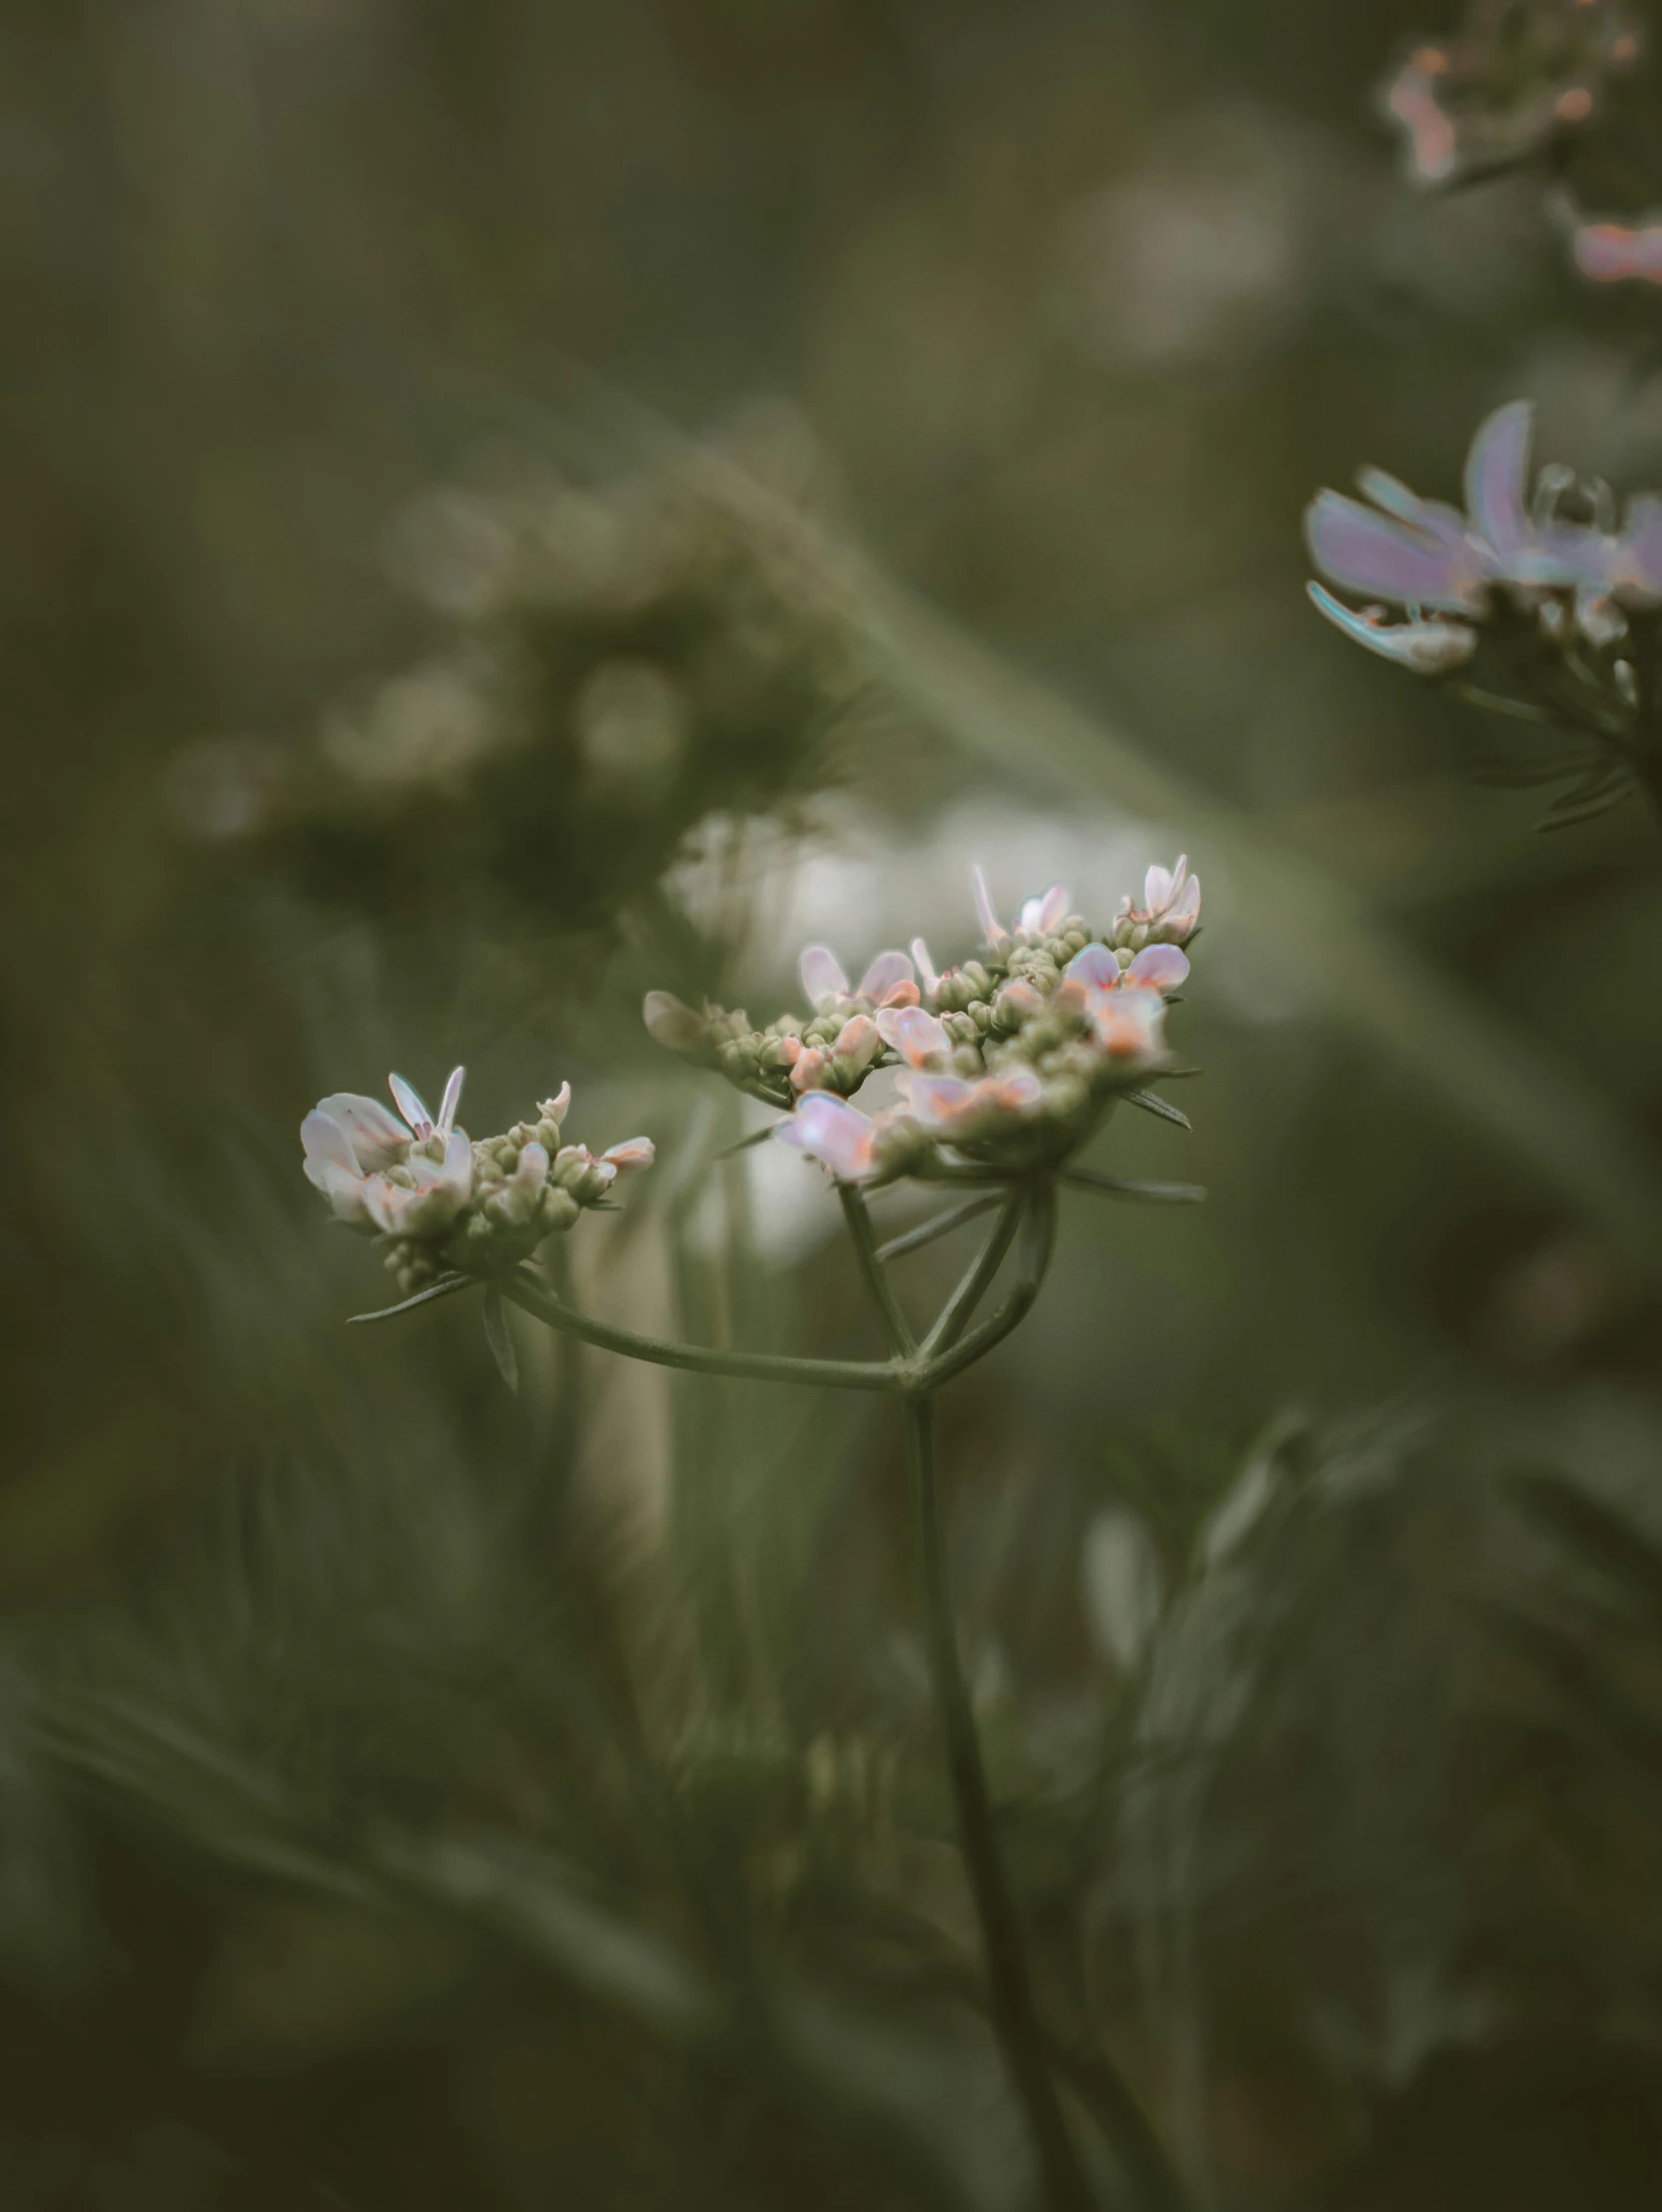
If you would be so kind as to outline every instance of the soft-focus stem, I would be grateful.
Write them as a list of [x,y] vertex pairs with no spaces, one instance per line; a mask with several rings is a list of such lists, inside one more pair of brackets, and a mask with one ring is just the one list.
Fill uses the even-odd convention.
[[892,1352],[904,1359],[916,1350],[916,1340],[884,1268],[878,1249],[872,1223],[861,1191],[850,1184],[838,1184],[838,1193],[845,1221],[866,1286],[879,1315]]
[[933,1392],[908,1396],[904,1405],[910,1485],[934,1699],[943,1740],[963,1854],[984,1946],[991,2020],[1017,2094],[1025,2110],[1035,2140],[1049,2212],[1095,2212],[1096,2201],[1068,2128],[1048,2062],[1033,1997],[1023,1933],[1000,1860],[977,1729],[960,1665],[947,1581],[939,1484],[937,1400]]
[[954,1290],[921,1348],[929,1360],[949,1351],[958,1342],[1003,1261],[1029,1202],[1028,1192],[1018,1189],[1007,1194],[989,1238]]
[[501,1278],[502,1295],[547,1325],[628,1357],[687,1371],[760,1380],[875,1391],[896,1391],[906,1387],[906,1371],[893,1363],[852,1362],[787,1355],[733,1351],[673,1343],[605,1323],[560,1300],[544,1282],[523,1267]]

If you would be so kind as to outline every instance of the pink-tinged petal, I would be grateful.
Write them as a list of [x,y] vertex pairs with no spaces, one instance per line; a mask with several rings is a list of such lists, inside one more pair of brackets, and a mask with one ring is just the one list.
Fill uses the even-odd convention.
[[790,1071],[790,1085],[797,1093],[802,1094],[818,1089],[822,1084],[830,1057],[820,1048],[809,1048],[801,1052],[792,1065]]
[[937,989],[941,980],[938,972],[934,969],[926,943],[920,936],[911,942],[910,951],[918,973],[926,989],[933,994]]
[[1093,944],[1086,947],[1070,961],[1065,972],[1065,978],[1094,990],[1111,990],[1119,987],[1122,971],[1113,948],[1100,944]]
[[1598,282],[1640,281],[1655,284],[1662,283],[1662,223],[1652,223],[1636,229],[1610,223],[1599,223],[1580,227],[1574,232],[1572,245],[1575,262],[1581,273]]
[[652,1166],[655,1159],[655,1146],[652,1139],[644,1136],[635,1136],[608,1147],[602,1155],[603,1159],[612,1163],[620,1174],[643,1170]]
[[1011,1112],[1023,1112],[1038,1105],[1043,1097],[1043,1082],[1032,1069],[1018,1068],[1005,1074],[988,1077],[976,1086],[978,1102]]
[[643,1003],[643,1022],[654,1041],[668,1050],[684,1054],[699,1054],[707,1048],[708,1028],[706,1021],[668,991],[655,990],[646,994]]
[[1174,874],[1159,864],[1150,866],[1146,874],[1144,894],[1145,913],[1158,916],[1172,898],[1176,880]]
[[557,1125],[562,1122],[569,1107],[571,1097],[571,1086],[566,1080],[552,1099],[541,1101],[538,1105],[539,1117],[553,1122]]
[[818,1007],[826,1001],[844,999],[851,996],[848,979],[840,963],[827,947],[811,944],[800,954],[799,973],[803,989],[811,1006]]
[[772,1050],[782,1065],[788,1070],[795,1066],[805,1049],[799,1036],[787,1033],[775,1041]]
[[1071,892],[1066,885],[1058,884],[1051,886],[1044,896],[1040,909],[1039,926],[1041,932],[1048,935],[1057,928],[1069,913],[1072,905]]
[[1190,875],[1183,884],[1177,897],[1168,909],[1165,919],[1168,927],[1187,922],[1191,931],[1198,922],[1202,904],[1201,882],[1198,876]]
[[1426,184],[1443,183],[1455,173],[1458,165],[1458,143],[1454,123],[1438,102],[1418,61],[1412,59],[1386,89],[1384,100],[1385,112],[1403,126],[1407,141],[1408,169],[1415,180]]
[[1122,979],[1123,988],[1153,990],[1164,994],[1178,988],[1190,974],[1190,964],[1185,954],[1174,945],[1150,945],[1132,960]]
[[881,1011],[877,1018],[877,1026],[883,1042],[913,1069],[923,1069],[934,1059],[951,1056],[951,1041],[941,1021],[919,1008]]
[[1313,581],[1305,587],[1313,604],[1330,621],[1363,647],[1420,675],[1442,674],[1468,661],[1477,647],[1476,631],[1462,624],[1437,621],[1407,622],[1388,626],[1346,607]]
[[884,1009],[900,1009],[919,1006],[922,994],[916,980],[907,979],[893,984],[882,996],[879,1003]]
[[866,1180],[875,1170],[875,1125],[866,1115],[842,1100],[825,1093],[817,1093],[803,1099],[788,1121],[774,1127],[774,1138],[821,1162],[841,1181]]
[[403,1158],[411,1141],[411,1130],[377,1100],[356,1094],[335,1094],[319,1102],[318,1110],[339,1124],[347,1133],[360,1164],[366,1170],[380,1169]]
[[953,1076],[915,1075],[905,1084],[903,1095],[906,1106],[922,1127],[935,1134],[946,1131],[963,1118],[973,1104],[977,1087],[964,1079]]
[[446,1082],[435,1126],[439,1132],[447,1137],[454,1124],[465,1075],[465,1069],[459,1066],[452,1070]]
[[880,1003],[901,986],[914,984],[913,964],[906,953],[895,950],[885,950],[874,957],[862,979],[856,996]]
[[1627,508],[1626,527],[1612,560],[1611,581],[1619,599],[1634,606],[1652,606],[1662,602],[1662,496],[1642,492],[1631,499]]
[[996,949],[1009,942],[1009,933],[999,921],[994,911],[984,870],[978,865],[973,869],[972,880],[975,904],[985,943],[988,947]]
[[389,1076],[389,1087],[402,1114],[418,1142],[432,1133],[434,1125],[432,1118],[420,1097],[407,1081],[396,1073]]
[[1165,1002],[1155,991],[1134,989],[1099,998],[1092,1008],[1098,1044],[1106,1056],[1112,1059],[1141,1060],[1156,1057],[1161,1050]]
[[1473,545],[1448,546],[1344,495],[1324,489],[1311,503],[1304,516],[1305,536],[1315,565],[1331,580],[1351,590],[1402,605],[1419,605],[1452,612],[1477,611],[1483,604],[1486,563],[1480,548]]
[[[1505,563],[1527,544],[1532,534],[1527,504],[1527,475],[1534,409],[1529,401],[1518,400],[1499,407],[1484,420],[1472,439],[1465,466],[1464,487],[1467,510],[1475,530]],[[1448,604],[1420,594],[1424,604]]]
[[348,1132],[334,1116],[319,1108],[307,1113],[301,1125],[306,1174],[320,1187],[325,1187],[322,1177],[325,1170],[333,1169],[357,1176],[362,1169]]

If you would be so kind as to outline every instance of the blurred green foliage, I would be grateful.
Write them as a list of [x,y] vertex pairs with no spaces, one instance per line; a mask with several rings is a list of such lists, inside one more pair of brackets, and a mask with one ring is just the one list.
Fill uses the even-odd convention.
[[[869,1352],[859,1300],[800,1167],[717,1157],[747,1126],[640,1034],[643,988],[776,995],[807,928],[861,960],[919,909],[939,958],[968,949],[970,847],[1008,898],[1064,873],[1099,896],[1185,845],[1207,881],[1207,954],[1173,1030],[1198,1066],[1192,1135],[1141,1117],[1104,1147],[1113,1170],[1206,1181],[1207,1209],[1075,1206],[1038,1315],[946,1403],[954,1587],[1055,2057],[1087,2130],[1113,2055],[1210,2206],[1628,2206],[1655,2194],[1662,1940],[1654,1885],[1661,1051],[1644,984],[1662,954],[1655,834],[1636,812],[1536,841],[1531,801],[1473,785],[1487,734],[1450,701],[1363,661],[1303,607],[1300,507],[1365,459],[1443,492],[1484,406],[1534,395],[1546,450],[1630,485],[1662,481],[1652,297],[1578,288],[1531,170],[1414,198],[1369,103],[1422,9],[1250,0],[1161,6],[857,0],[521,8],[503,0],[162,0],[12,12],[0,26],[0,284],[10,320],[1,612],[14,768],[0,830],[7,1439],[0,1507],[0,2204],[74,2212],[546,2205],[1021,2206],[1032,2180],[994,2055],[930,1722],[894,1436],[881,1406],[647,1374],[522,1338],[516,1400],[459,1305],[349,1333],[376,1272],[309,1202],[294,1129],[319,1093],[466,1063],[486,1121],[569,1078],[598,1125],[650,1129],[660,1165],[625,1217],[582,1224],[572,1261],[606,1312],[708,1341]],[[1642,132],[1588,172],[1644,201]],[[944,1284],[952,1248],[901,1263]]]

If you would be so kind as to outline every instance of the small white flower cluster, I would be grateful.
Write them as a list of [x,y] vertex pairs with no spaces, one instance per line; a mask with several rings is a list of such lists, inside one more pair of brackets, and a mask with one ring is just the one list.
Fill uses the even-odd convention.
[[410,1294],[449,1271],[488,1275],[526,1258],[547,1235],[570,1228],[584,1208],[604,1204],[619,1175],[651,1165],[655,1149],[647,1137],[631,1137],[596,1156],[582,1145],[561,1143],[561,1126],[570,1104],[570,1084],[537,1106],[537,1118],[476,1142],[454,1124],[464,1074],[459,1067],[449,1076],[436,1116],[400,1075],[389,1077],[398,1115],[372,1097],[339,1093],[322,1100],[301,1124],[306,1176],[330,1200],[336,1219],[384,1239],[387,1268]]
[[[1022,905],[1013,931],[1000,922],[979,869],[974,886],[984,948],[981,956],[938,973],[923,941],[877,955],[855,988],[830,949],[811,945],[801,955],[800,976],[812,1015],[787,1014],[758,1031],[745,1014],[708,1006],[697,1012],[662,991],[647,995],[645,1025],[660,1044],[721,1073],[744,1092],[790,1111],[773,1135],[826,1166],[840,1182],[871,1183],[971,1166],[1035,1172],[1058,1165],[1090,1137],[1113,1100],[1163,1068],[1166,1001],[1190,973],[1185,946],[1200,926],[1201,885],[1181,857],[1175,869],[1150,868],[1140,904],[1128,895],[1109,929],[1093,934],[1061,885]],[[895,1105],[869,1116],[847,1101],[879,1069],[895,1069]]]
[[1405,168],[1414,183],[1435,188],[1515,164],[1594,117],[1612,74],[1631,68],[1640,58],[1642,41],[1636,15],[1626,0],[1470,0],[1465,23],[1453,39],[1417,44],[1377,95],[1381,114],[1402,131]]

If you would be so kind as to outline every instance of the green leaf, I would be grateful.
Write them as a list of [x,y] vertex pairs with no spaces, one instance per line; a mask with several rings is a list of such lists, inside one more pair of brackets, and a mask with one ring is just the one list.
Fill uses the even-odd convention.
[[460,1273],[443,1276],[438,1281],[395,1305],[350,1316],[349,1325],[386,1320],[408,1312],[428,1302],[451,1295],[474,1284],[479,1278]]
[[1125,1092],[1121,1096],[1123,1102],[1174,1123],[1186,1129],[1192,1129],[1193,1124],[1183,1110],[1152,1091],[1139,1089]]
[[1208,1195],[1206,1187],[1193,1183],[1117,1177],[1082,1168],[1065,1171],[1062,1180],[1070,1185],[1108,1195],[1150,1202],[1169,1203],[1194,1203],[1204,1201]]

